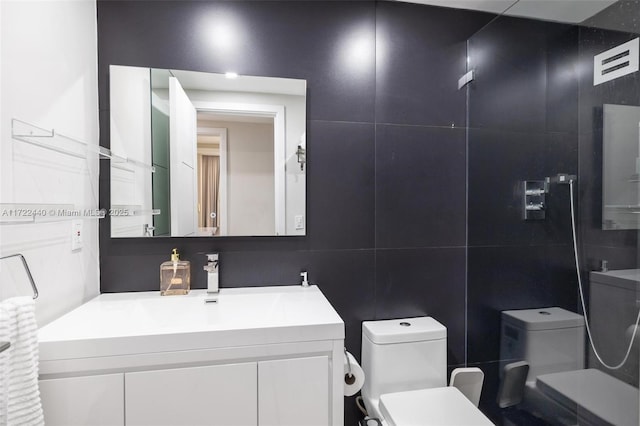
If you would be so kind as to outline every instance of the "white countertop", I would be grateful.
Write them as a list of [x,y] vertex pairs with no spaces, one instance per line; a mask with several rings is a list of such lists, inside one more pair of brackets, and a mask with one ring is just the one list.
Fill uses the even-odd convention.
[[590,271],[591,285],[597,283],[620,287],[633,291],[637,291],[640,286],[640,269],[625,269],[621,270],[610,270],[606,272],[598,271]]
[[344,339],[344,323],[317,286],[277,286],[271,287],[236,288],[221,289],[218,303],[204,303],[206,290],[193,290],[186,296],[160,296],[158,292],[141,292],[102,294],[49,324],[39,330],[40,360],[45,361],[188,350],[254,345]]

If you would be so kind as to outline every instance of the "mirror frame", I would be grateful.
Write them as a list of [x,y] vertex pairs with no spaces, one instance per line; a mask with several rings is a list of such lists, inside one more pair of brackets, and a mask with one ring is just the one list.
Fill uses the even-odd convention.
[[[225,74],[195,71],[167,69],[170,77],[176,78],[175,73],[193,73],[195,79],[202,78],[196,75],[216,74],[213,81],[215,87],[209,88],[186,85],[186,91],[194,93],[211,91],[216,92],[230,92],[226,99],[207,101],[198,96],[190,100],[196,112],[228,114],[241,116],[248,115],[273,119],[274,161],[274,213],[275,221],[273,234],[248,233],[228,234],[228,221],[219,223],[220,229],[217,233],[222,235],[200,235],[196,229],[196,234],[180,235],[171,235],[171,225],[168,234],[153,236],[153,217],[156,213],[152,201],[151,220],[141,220],[149,222],[147,226],[151,231],[145,231],[135,235],[126,235],[126,231],[114,235],[114,217],[111,221],[110,238],[181,237],[256,237],[305,236],[307,231],[306,227],[307,187],[305,166],[306,162],[307,104],[307,91],[306,80],[275,77],[240,76],[240,78],[253,79],[249,84],[264,84],[257,79],[272,79],[266,84],[267,89],[250,87],[245,92],[236,84],[228,90],[220,87],[220,78]],[[294,100],[295,114],[301,118],[300,123],[295,125],[292,136],[286,116],[290,101],[282,101],[282,104],[269,104],[269,99],[259,99],[266,103],[244,103],[242,93],[254,93],[277,96],[298,96],[302,100]],[[149,72],[149,93],[153,95],[152,70],[161,70],[156,68],[121,65],[111,65],[109,81],[113,82],[112,67],[130,68]],[[110,118],[110,146],[114,147],[113,137],[115,133],[113,120],[114,90],[112,82],[109,92],[111,100]],[[293,210],[288,210],[287,188],[290,182],[294,182],[294,200],[299,199],[302,203],[295,202]],[[114,206],[113,166],[110,170],[110,205]],[[146,201],[140,210],[121,215],[126,216],[145,215]],[[205,134],[214,128],[198,125],[196,134]],[[229,205],[221,199],[218,214],[229,210]],[[220,174],[227,172],[229,165],[225,162],[220,163]],[[299,186],[295,189],[299,178],[294,176],[303,175],[303,187]],[[121,137],[120,149],[126,154],[126,146]],[[269,90],[272,85],[276,87],[281,86],[284,90]],[[299,85],[291,87],[283,86],[289,82]],[[226,174],[221,183],[229,185]],[[148,168],[154,169],[153,157]],[[287,228],[288,220],[292,220],[292,224]],[[153,133],[150,143],[153,147]],[[228,144],[228,134],[224,141]],[[228,195],[228,188],[223,191]],[[300,208],[303,216],[298,214]],[[298,131],[302,131],[298,139]],[[302,106],[296,106],[302,101]],[[135,224],[129,227],[133,230]],[[169,195],[170,199],[176,198]],[[301,94],[301,88],[305,91]],[[149,99],[151,105],[151,95]]]

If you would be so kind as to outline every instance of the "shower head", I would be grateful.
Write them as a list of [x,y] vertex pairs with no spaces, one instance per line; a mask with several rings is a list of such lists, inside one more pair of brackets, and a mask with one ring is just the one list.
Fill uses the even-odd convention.
[[577,176],[565,173],[559,173],[557,175],[545,178],[545,182],[547,185],[550,184],[569,184],[573,183],[577,180]]

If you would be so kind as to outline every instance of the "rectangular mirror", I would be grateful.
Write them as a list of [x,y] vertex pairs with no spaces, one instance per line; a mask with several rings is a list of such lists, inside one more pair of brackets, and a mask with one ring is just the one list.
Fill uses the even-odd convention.
[[306,80],[244,76],[111,65],[110,70],[110,112],[111,150],[114,156],[111,161],[111,237],[194,236],[270,236],[305,235],[306,203]]
[[640,107],[636,106],[604,104],[603,109],[603,214],[602,229],[607,230],[639,229],[640,219]]

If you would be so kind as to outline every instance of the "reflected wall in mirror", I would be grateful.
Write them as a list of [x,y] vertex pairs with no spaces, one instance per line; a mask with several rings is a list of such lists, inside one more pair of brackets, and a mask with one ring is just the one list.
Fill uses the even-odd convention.
[[[268,236],[305,235],[306,171],[306,80],[226,75],[188,71],[144,68],[112,65],[110,69],[111,131],[111,150],[115,155],[111,162],[111,237],[192,236]],[[118,157],[127,159],[127,163],[117,161]]]
[[640,221],[640,106],[619,105],[605,104],[603,108],[603,189],[602,228],[606,230],[639,229]]

